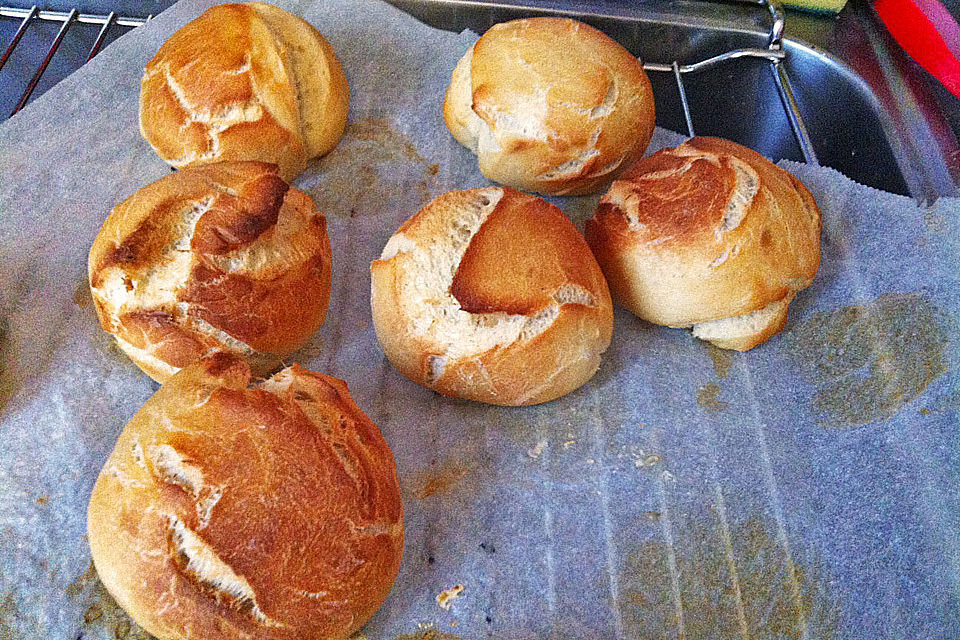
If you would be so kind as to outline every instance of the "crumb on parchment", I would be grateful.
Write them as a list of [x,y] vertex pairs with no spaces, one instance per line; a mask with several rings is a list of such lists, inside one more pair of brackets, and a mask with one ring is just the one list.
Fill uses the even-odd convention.
[[528,450],[527,455],[531,458],[535,460],[539,458],[542,453],[547,445],[547,441],[544,439],[537,442],[535,446]]
[[459,598],[464,590],[464,585],[460,584],[443,590],[436,596],[436,601],[441,608],[445,610],[450,610],[454,599]]

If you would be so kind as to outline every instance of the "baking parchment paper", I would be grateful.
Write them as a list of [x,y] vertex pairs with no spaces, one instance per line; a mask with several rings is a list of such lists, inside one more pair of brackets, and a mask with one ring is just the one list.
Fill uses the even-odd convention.
[[[352,96],[349,129],[335,150],[296,180],[326,214],[334,251],[334,282],[328,322],[294,360],[346,380],[357,403],[379,424],[396,457],[403,490],[407,540],[400,575],[388,601],[361,633],[368,638],[786,638],[960,638],[960,377],[957,372],[960,253],[960,202],[943,199],[930,208],[856,184],[831,170],[785,162],[810,188],[823,210],[823,262],[815,283],[794,301],[784,333],[746,355],[710,349],[683,331],[650,326],[618,310],[614,340],[595,379],[563,399],[533,408],[500,408],[444,398],[407,381],[390,366],[377,345],[369,316],[369,264],[398,225],[440,192],[489,184],[443,126],[440,105],[453,66],[477,36],[436,31],[374,0],[276,3],[313,22],[331,41],[347,72]],[[166,37],[213,3],[185,0],[119,40],[0,129],[0,638],[140,638],[143,634],[110,599],[92,571],[85,535],[85,510],[92,484],[124,424],[156,387],[121,355],[97,324],[84,276],[87,251],[110,207],[169,171],[137,133],[137,101],[142,68]],[[598,200],[594,197],[553,199],[581,227]],[[457,584],[464,589],[442,609],[435,598]],[[682,138],[659,129],[650,151]]]

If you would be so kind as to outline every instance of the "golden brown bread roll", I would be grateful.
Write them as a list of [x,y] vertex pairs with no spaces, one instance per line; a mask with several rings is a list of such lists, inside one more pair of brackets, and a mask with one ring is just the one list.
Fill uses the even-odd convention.
[[348,85],[337,58],[328,42],[313,26],[297,16],[265,3],[217,5],[173,34],[146,67],[140,94],[140,125],[142,134],[162,159],[175,167],[233,160],[256,160],[278,164],[282,178],[290,182],[303,170],[308,159],[325,154],[334,147],[345,129],[349,100]]
[[91,248],[88,264],[89,280],[100,323],[139,367],[159,383],[211,349],[224,349],[246,357],[259,374],[278,364],[278,358],[302,346],[324,322],[331,285],[331,251],[325,219],[307,195],[285,184],[275,166],[256,162],[239,162],[191,167],[168,176],[134,193],[111,212]]
[[545,402],[569,393],[589,380],[599,367],[600,357],[610,343],[612,331],[612,306],[606,282],[584,239],[559,209],[540,199],[507,188],[488,188],[449,192],[435,199],[401,226],[385,245],[380,259],[372,263],[372,311],[377,336],[389,360],[403,375],[442,394],[501,405],[524,405]]
[[480,170],[487,178],[514,188],[546,194],[583,194],[599,190],[646,150],[654,129],[654,103],[651,86],[640,62],[612,39],[588,25],[570,19],[545,17],[519,20],[498,24],[489,29],[456,65],[443,107],[444,119],[454,138],[477,154]]
[[384,601],[397,575],[403,542],[402,509],[394,459],[379,430],[353,402],[343,381],[293,366],[250,388],[250,368],[238,357],[218,351],[174,375],[142,407],[123,430],[93,489],[88,511],[88,537],[97,573],[109,592],[140,626],[161,640],[294,639],[347,638],[368,620]]
[[593,219],[587,222],[585,236],[605,273],[615,300],[644,320],[672,327],[693,327],[694,335],[724,348],[745,351],[765,341],[785,325],[788,304],[797,292],[810,285],[819,267],[821,217],[812,195],[796,178],[753,151],[735,143],[715,138],[698,137],[640,160],[617,180],[602,198]]

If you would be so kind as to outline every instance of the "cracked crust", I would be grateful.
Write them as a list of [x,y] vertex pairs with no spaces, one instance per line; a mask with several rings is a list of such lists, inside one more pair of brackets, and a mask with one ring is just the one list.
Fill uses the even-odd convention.
[[559,209],[537,198],[508,189],[488,188],[449,192],[437,198],[409,220],[388,241],[380,258],[371,265],[372,286],[371,301],[376,334],[387,356],[399,371],[414,381],[446,395],[503,405],[524,405],[550,401],[579,387],[594,375],[612,336],[612,307],[605,279],[582,237]]
[[481,172],[488,178],[511,187],[553,195],[580,194],[598,191],[644,152],[653,133],[654,107],[651,85],[639,61],[609,37],[583,23],[563,18],[534,18],[495,24],[464,56],[454,69],[443,107],[445,123],[456,139],[477,154]]
[[778,332],[785,323],[787,306],[797,292],[810,285],[819,267],[821,215],[809,191],[798,180],[754,151],[723,139],[693,138],[675,149],[666,149],[637,162],[613,183],[586,227],[585,236],[606,275],[615,301],[645,320],[673,327],[694,327],[694,335],[724,348],[748,350]]
[[212,349],[225,349],[247,358],[260,374],[306,342],[325,320],[332,276],[331,251],[323,215],[315,211],[310,197],[288,186],[277,174],[276,166],[253,162],[239,162],[187,168],[145,187],[114,208],[91,247],[88,268],[91,291],[101,325],[141,369],[160,382]]
[[308,159],[324,154],[334,147],[345,129],[349,99],[347,82],[334,52],[322,35],[305,20],[270,5],[254,3],[215,6],[174,34],[147,65],[142,81],[140,100],[140,132],[163,160],[176,167],[232,160],[255,160],[277,164],[285,181],[290,181],[302,171]]
[[88,537],[98,574],[109,592],[142,628],[162,640],[257,638],[346,638],[356,631],[384,601],[397,574],[403,543],[403,518],[394,458],[376,426],[354,405],[343,382],[293,365],[256,387],[250,387],[250,369],[237,357],[220,353],[202,359],[171,378],[137,413],[122,432],[94,487],[88,510]]

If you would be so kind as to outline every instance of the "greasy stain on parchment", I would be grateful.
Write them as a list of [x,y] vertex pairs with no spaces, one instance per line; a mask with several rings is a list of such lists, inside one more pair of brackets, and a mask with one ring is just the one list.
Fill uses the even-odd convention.
[[142,630],[115,601],[100,581],[92,561],[87,570],[73,581],[65,590],[68,596],[89,603],[83,615],[82,625],[85,632],[103,630],[116,640],[154,640],[153,636]]
[[305,188],[323,214],[349,217],[375,215],[387,211],[397,202],[406,202],[412,193],[420,206],[431,199],[431,188],[435,186],[439,165],[425,160],[406,136],[392,129],[388,120],[381,118],[369,118],[350,123],[336,148],[316,164],[320,180],[316,186]]
[[946,334],[938,318],[939,312],[930,301],[917,293],[884,294],[869,304],[849,306],[816,314],[790,332],[787,343],[794,358],[800,362],[817,387],[812,401],[822,427],[846,428],[892,417],[907,403],[920,395],[938,377],[947,371],[944,353],[947,343]]
[[797,559],[798,548],[794,547],[792,561],[787,558],[773,528],[757,517],[730,528],[728,541],[719,518],[713,516],[706,522],[687,522],[680,526],[672,524],[675,538],[673,548],[678,590],[673,590],[674,574],[670,565],[670,548],[660,540],[646,543],[629,555],[619,577],[620,611],[629,636],[675,640],[739,640],[746,638],[789,640],[813,639],[831,640],[838,635],[840,607],[816,562]]
[[395,636],[393,640],[466,640],[466,639],[458,635],[441,632],[434,628],[432,628],[415,633],[403,634]]
[[7,316],[0,316],[0,413],[4,410],[10,399],[18,389],[18,385],[8,364],[8,361],[11,357],[9,322]]
[[711,358],[714,370],[719,379],[723,379],[728,375],[732,365],[732,359],[729,352],[714,345],[707,343],[706,348]]
[[91,306],[93,301],[89,283],[85,280],[83,280],[76,286],[73,297],[73,300],[77,307],[84,308]]
[[724,401],[716,400],[722,390],[720,386],[714,383],[708,383],[698,388],[697,393],[697,402],[700,407],[710,410],[717,411],[725,409],[729,404]]
[[[7,308],[0,308],[0,412],[3,412],[10,401],[20,390],[25,376],[23,369],[27,364],[21,362],[17,352],[16,338],[12,324],[12,317],[16,310],[31,293],[43,287],[39,273],[39,267],[35,264],[25,264],[20,273],[16,274],[5,293],[11,297],[7,300]],[[29,366],[34,369],[37,363],[30,362]]]
[[9,274],[12,279],[5,283],[4,298],[0,305],[0,412],[3,412],[10,401],[20,390],[28,376],[35,376],[44,372],[49,365],[50,355],[67,333],[64,329],[65,319],[52,316],[48,319],[50,329],[55,329],[48,345],[37,353],[24,353],[25,347],[36,336],[32,327],[26,333],[18,326],[14,317],[33,294],[42,291],[44,286],[40,268],[36,262],[20,265],[18,272]]
[[464,463],[456,461],[447,461],[436,467],[427,469],[422,472],[413,474],[410,480],[416,498],[421,500],[436,495],[442,495],[453,492],[458,488],[462,481],[473,469]]
[[19,608],[15,599],[12,593],[8,593],[0,599],[0,640],[19,640],[21,636],[14,629],[14,622],[17,618]]
[[13,398],[18,395],[28,379],[40,378],[46,373],[61,345],[72,333],[69,314],[58,311],[46,314],[42,322],[38,323],[31,320],[36,296],[43,295],[45,285],[40,267],[35,264],[20,265],[19,271],[11,281],[4,284],[9,288],[3,292],[7,297],[5,301],[0,301],[0,412],[4,411]]

